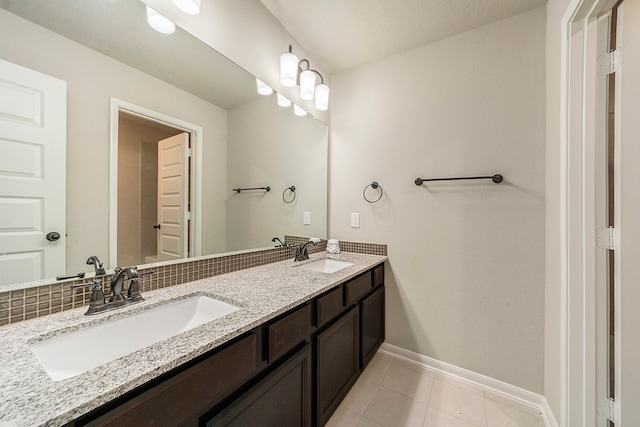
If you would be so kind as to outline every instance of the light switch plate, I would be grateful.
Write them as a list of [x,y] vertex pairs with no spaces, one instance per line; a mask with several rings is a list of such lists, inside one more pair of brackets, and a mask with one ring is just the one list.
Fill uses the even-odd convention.
[[354,228],[359,228],[360,226],[360,222],[359,213],[351,213],[351,227]]
[[303,225],[310,225],[311,221],[310,216],[310,212],[303,212]]

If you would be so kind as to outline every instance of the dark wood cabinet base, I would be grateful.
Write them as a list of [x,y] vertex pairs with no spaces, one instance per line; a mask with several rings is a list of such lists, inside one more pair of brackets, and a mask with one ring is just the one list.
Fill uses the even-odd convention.
[[384,340],[384,266],[381,264],[287,312],[222,346],[159,377],[71,422],[66,426],[192,426],[321,427],[327,422]]

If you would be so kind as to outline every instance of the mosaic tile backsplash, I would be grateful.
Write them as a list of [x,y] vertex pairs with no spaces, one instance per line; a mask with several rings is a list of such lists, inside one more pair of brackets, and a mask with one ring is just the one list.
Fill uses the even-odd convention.
[[[224,255],[148,268],[139,268],[139,273],[153,271],[153,275],[145,275],[140,277],[141,292],[163,288],[227,273],[293,258],[293,247],[283,248],[273,248],[243,253]],[[92,284],[94,277],[5,292],[0,292],[0,326],[2,326],[88,305],[91,295],[91,286],[71,289],[73,285]],[[363,243],[340,241],[341,251],[377,255],[387,255],[387,246],[382,244]],[[285,236],[285,244],[298,245],[308,241],[308,237]],[[109,285],[112,275],[97,277],[102,280],[105,296],[109,298]],[[326,239],[314,246],[309,246],[309,252],[313,253],[326,250]]]

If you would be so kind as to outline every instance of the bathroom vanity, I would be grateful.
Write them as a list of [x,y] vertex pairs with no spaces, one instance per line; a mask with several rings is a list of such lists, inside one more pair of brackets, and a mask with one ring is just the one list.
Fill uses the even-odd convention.
[[[0,329],[0,344],[11,347],[0,359],[5,367],[13,354],[23,368],[11,378],[2,370],[3,390],[0,405],[0,424],[5,421],[18,425],[110,425],[114,426],[175,425],[209,426],[246,425],[321,426],[325,424],[384,340],[384,256],[343,253],[336,257],[347,265],[334,272],[325,273],[306,268],[327,254],[315,254],[307,263],[279,262],[147,293],[144,302],[108,316],[83,316],[84,308]],[[30,353],[29,344],[80,328],[87,327],[195,295],[208,295],[238,305],[240,310],[66,380],[53,382]],[[115,337],[126,332],[117,330]]]

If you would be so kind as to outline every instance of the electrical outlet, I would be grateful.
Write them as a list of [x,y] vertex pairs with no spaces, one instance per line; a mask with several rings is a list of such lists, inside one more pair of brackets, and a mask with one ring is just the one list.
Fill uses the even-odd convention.
[[351,213],[351,227],[354,228],[359,228],[360,226],[360,220],[359,213]]
[[310,216],[310,212],[303,212],[303,225],[310,225],[311,221]]

